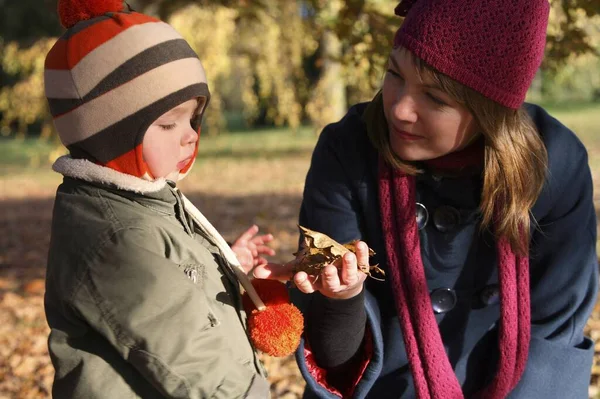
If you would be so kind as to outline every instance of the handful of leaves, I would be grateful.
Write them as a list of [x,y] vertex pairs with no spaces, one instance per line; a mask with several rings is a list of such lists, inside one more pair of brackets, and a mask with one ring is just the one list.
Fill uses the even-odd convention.
[[[341,244],[324,234],[299,226],[303,236],[303,242],[301,250],[294,254],[297,258],[293,261],[294,267],[293,272],[296,273],[302,271],[312,276],[319,276],[322,270],[326,265],[331,264],[339,268],[342,268],[342,257],[348,252],[352,252],[356,254],[356,244],[358,240],[345,244]],[[382,279],[373,276],[373,271],[385,277],[385,272],[376,265],[372,266],[359,264],[358,269],[372,278],[378,280],[382,281]],[[375,252],[369,247],[369,256],[375,255]]]
[[[303,329],[304,321],[301,312],[291,303],[286,286],[278,281],[254,279],[250,282],[243,272],[239,272],[239,277],[246,290],[243,297],[243,304],[248,314],[248,324],[251,340],[256,348],[272,356],[280,357],[289,355],[295,351],[298,346]],[[293,265],[293,274],[303,270],[309,275],[318,277],[325,266],[329,264],[342,268],[342,257],[348,252],[356,253],[356,241],[345,244],[341,244],[324,234],[299,226],[303,235],[303,243],[302,248],[299,252],[295,253],[296,259],[286,264]],[[358,269],[372,278],[382,280],[372,275],[373,271],[385,276],[384,271],[377,266],[362,265],[358,264]],[[369,248],[369,256],[375,255],[374,251]]]

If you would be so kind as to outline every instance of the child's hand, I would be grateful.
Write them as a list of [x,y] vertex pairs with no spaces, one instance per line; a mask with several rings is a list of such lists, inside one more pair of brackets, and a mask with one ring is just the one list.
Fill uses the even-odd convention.
[[349,252],[344,255],[342,259],[342,266],[340,270],[331,264],[323,268],[318,278],[313,277],[302,271],[293,274],[294,266],[294,261],[282,265],[274,264],[262,264],[255,268],[253,273],[256,278],[286,280],[292,280],[298,289],[305,293],[311,293],[318,290],[323,295],[331,298],[344,299],[350,298],[360,293],[367,275],[358,270],[358,264],[365,265],[369,265],[369,253],[367,245],[361,241],[356,244],[357,254]]
[[270,234],[256,236],[259,230],[258,226],[254,225],[241,235],[241,236],[235,240],[231,247],[242,267],[246,273],[250,272],[255,266],[263,264],[267,264],[267,260],[262,256],[266,255],[271,256],[275,255],[275,251],[273,249],[266,245],[273,240],[273,236]]

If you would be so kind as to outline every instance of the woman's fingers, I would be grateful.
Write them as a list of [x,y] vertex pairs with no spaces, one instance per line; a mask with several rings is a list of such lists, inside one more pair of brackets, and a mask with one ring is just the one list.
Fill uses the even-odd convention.
[[366,277],[364,272],[368,271],[369,263],[369,249],[365,242],[359,241],[356,245],[356,255],[351,252],[346,253],[343,258],[342,271],[342,280],[344,284],[352,286],[358,283]]
[[362,285],[366,278],[365,270],[368,269],[369,261],[369,251],[367,245],[363,242],[356,243],[356,255],[350,251],[343,256],[341,268],[339,268],[332,264],[328,265],[323,268],[318,276],[311,276],[302,271],[293,274],[299,260],[297,259],[283,265],[271,264],[261,264],[263,260],[254,269],[253,273],[256,278],[286,280],[292,280],[297,288],[301,291],[308,294],[318,290],[324,295],[329,297],[342,298],[352,297],[362,290]]
[[343,257],[341,274],[343,283],[347,285],[352,285],[356,283],[358,279],[357,257],[351,252],[347,252]]
[[359,241],[356,245],[357,254],[356,255],[357,259],[357,263],[360,268],[368,268],[369,266],[369,249],[367,245],[367,244],[362,241]]
[[303,272],[299,272],[294,275],[293,279],[294,283],[298,289],[304,293],[309,294],[314,292],[315,288],[313,283],[307,273]]
[[321,273],[321,278],[323,279],[322,286],[324,287],[322,288],[332,292],[336,292],[340,290],[340,281],[339,277],[338,270],[335,266],[331,265],[326,265],[323,269]]

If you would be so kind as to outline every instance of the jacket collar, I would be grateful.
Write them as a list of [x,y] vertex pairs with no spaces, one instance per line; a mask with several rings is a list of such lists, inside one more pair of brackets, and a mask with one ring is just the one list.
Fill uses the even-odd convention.
[[105,190],[117,193],[121,197],[128,199],[162,214],[169,215],[174,215],[177,202],[176,194],[173,183],[162,178],[154,181],[149,181],[108,168],[83,159],[74,159],[69,156],[64,156],[57,159],[51,168],[67,178],[86,182],[101,187]]
[[118,189],[141,194],[146,194],[160,191],[167,185],[167,181],[163,178],[159,178],[153,181],[149,181],[130,175],[116,171],[110,168],[99,165],[84,159],[75,159],[69,156],[62,156],[57,159],[51,168],[64,176],[86,181],[92,183],[98,183],[113,186]]

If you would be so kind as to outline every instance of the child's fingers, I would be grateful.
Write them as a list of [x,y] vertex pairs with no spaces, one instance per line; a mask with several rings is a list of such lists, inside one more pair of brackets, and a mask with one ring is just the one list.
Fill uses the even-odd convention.
[[270,256],[274,256],[276,254],[275,250],[267,246],[263,245],[257,247],[258,253],[261,254]]
[[294,283],[298,289],[304,293],[309,294],[314,292],[315,291],[314,286],[309,277],[305,272],[299,272],[294,275],[293,280]]
[[236,241],[240,241],[240,240],[244,241],[248,241],[252,240],[255,235],[257,234],[259,229],[257,225],[253,225],[249,228],[243,233],[240,236]]
[[253,240],[257,245],[260,244],[265,244],[274,240],[274,238],[272,234],[264,234],[266,235],[262,235],[254,237]]
[[267,244],[272,241],[274,240],[273,236],[269,234],[269,235],[258,236],[254,237],[249,241],[252,243],[258,246]]
[[260,257],[255,258],[254,261],[255,265],[264,265],[268,264],[268,262],[265,258],[258,256]]
[[288,264],[283,264],[267,263],[258,265],[253,271],[253,276],[257,278],[264,279],[290,280],[292,278],[293,274],[294,265],[292,263]]

